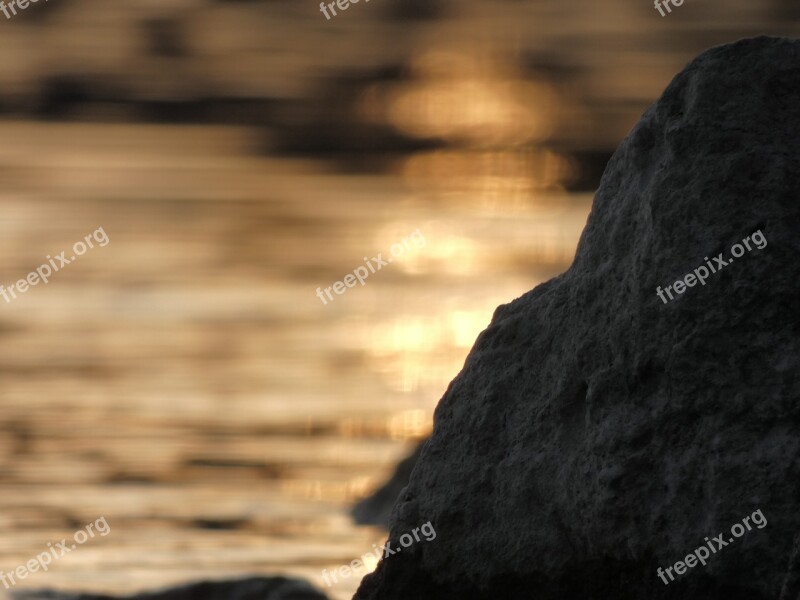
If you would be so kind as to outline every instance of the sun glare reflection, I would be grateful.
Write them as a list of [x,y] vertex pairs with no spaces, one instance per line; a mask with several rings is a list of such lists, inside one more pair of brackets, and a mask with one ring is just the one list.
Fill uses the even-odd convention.
[[[409,274],[420,274],[433,272],[445,275],[468,275],[474,273],[478,264],[479,246],[475,241],[457,232],[448,224],[438,221],[431,221],[424,224],[421,228],[426,240],[424,251],[410,251],[403,255],[402,260],[398,261],[399,268]],[[397,228],[393,225],[389,230],[384,229],[379,232],[379,236],[388,236]],[[425,336],[424,332],[411,330],[405,335],[412,336]],[[382,239],[393,239],[385,237]]]
[[413,409],[391,416],[389,422],[389,429],[390,435],[393,439],[398,440],[419,439],[424,437],[429,434],[432,428],[432,418],[429,411],[421,409]]
[[367,90],[362,97],[360,112],[363,118],[390,124],[405,134],[421,138],[435,138],[479,146],[512,145],[544,140],[552,133],[555,113],[558,105],[554,91],[548,84],[526,80],[522,75],[502,68],[503,62],[459,53],[430,52],[422,54],[412,62],[411,71],[413,78],[406,82],[394,84],[379,84]]
[[[440,316],[403,316],[371,328],[369,332],[368,355],[372,368],[383,374],[392,388],[399,391],[412,392],[423,386],[443,390],[447,383],[460,369],[468,350],[477,336],[489,322],[492,308],[487,306],[486,310],[456,310],[444,313]],[[404,416],[406,424],[410,417]]]
[[418,153],[405,159],[399,168],[403,180],[413,189],[436,194],[448,194],[462,206],[472,204],[484,209],[494,208],[519,212],[529,211],[532,197],[540,190],[560,190],[563,183],[574,175],[574,167],[569,158],[551,151],[532,148],[512,150],[479,151],[457,150],[440,150]]
[[545,139],[550,132],[550,122],[547,116],[551,99],[547,89],[537,84],[520,80],[502,82],[478,79],[416,83],[403,85],[390,103],[388,109],[388,121],[399,130],[416,137],[428,138],[434,137],[456,141],[486,144],[502,143],[511,144]]
[[289,497],[315,501],[321,501],[350,502],[363,497],[370,493],[379,483],[372,478],[362,476],[346,480],[300,479],[285,479],[280,482],[281,491]]

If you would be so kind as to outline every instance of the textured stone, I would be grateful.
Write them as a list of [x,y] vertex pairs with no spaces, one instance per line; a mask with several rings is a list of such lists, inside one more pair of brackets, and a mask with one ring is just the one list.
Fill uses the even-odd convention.
[[[390,540],[431,519],[438,535],[435,542],[414,545],[386,559],[362,583],[357,600],[432,599],[746,599],[797,600],[797,556],[792,544],[800,529],[800,299],[800,41],[759,37],[704,52],[678,75],[623,142],[608,165],[573,263],[568,271],[498,309],[436,409],[433,434],[392,513]],[[656,576],[656,569],[670,567],[722,531],[728,540],[731,526],[760,509],[768,520],[667,585]],[[759,229],[767,241],[665,305],[655,293],[723,252],[726,260],[732,246]]]
[[[326,596],[313,588],[306,582],[282,577],[255,577],[238,580],[197,582],[183,586],[123,597],[127,600],[327,600]],[[48,590],[46,591],[30,591],[14,593],[12,597],[18,600],[121,600],[121,597],[94,594],[64,593]]]

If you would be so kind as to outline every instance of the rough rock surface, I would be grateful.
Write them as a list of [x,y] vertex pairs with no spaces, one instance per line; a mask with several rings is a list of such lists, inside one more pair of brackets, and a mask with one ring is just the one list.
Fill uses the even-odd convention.
[[[239,580],[199,582],[173,588],[124,597],[127,600],[327,600],[327,596],[316,590],[307,582],[281,577],[255,577]],[[89,594],[73,594],[47,590],[47,591],[16,592],[12,597],[18,600],[121,600],[123,597]]]
[[[392,513],[390,540],[431,519],[438,536],[385,558],[356,594],[358,600],[582,599],[767,599],[798,600],[796,536],[800,530],[800,91],[800,41],[759,37],[716,48],[701,55],[679,74],[624,141],[608,165],[570,270],[498,309],[436,409],[433,434]],[[666,586],[656,574],[657,567],[670,567],[720,532],[730,539],[730,527],[760,509],[769,523],[746,533]],[[733,245],[760,229],[769,245],[750,251],[666,304],[655,293],[722,253],[727,262]]]

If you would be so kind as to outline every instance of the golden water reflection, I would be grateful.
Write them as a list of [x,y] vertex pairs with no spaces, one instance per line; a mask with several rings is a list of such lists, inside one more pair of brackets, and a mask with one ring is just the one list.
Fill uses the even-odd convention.
[[360,106],[360,114],[368,120],[389,123],[402,132],[418,138],[439,138],[450,142],[482,147],[502,145],[506,147],[534,141],[543,141],[552,133],[558,104],[554,90],[545,83],[532,81],[508,69],[514,63],[500,58],[491,61],[486,55],[459,54],[453,51],[433,51],[410,59],[410,80],[400,83],[376,84],[365,91]]
[[[73,524],[106,515],[114,534],[25,585],[121,591],[203,577],[282,572],[308,577],[318,584],[322,566],[348,563],[381,539],[380,531],[354,527],[346,514],[351,503],[375,490],[405,454],[431,431],[433,408],[498,304],[509,301],[567,265],[588,210],[588,196],[576,202],[521,205],[511,197],[501,209],[473,200],[466,207],[436,200],[426,202],[391,175],[369,183],[348,175],[317,174],[309,162],[251,156],[244,129],[150,126],[145,133],[134,126],[63,123],[54,130],[41,123],[0,124],[0,157],[12,158],[16,168],[0,170],[3,187],[0,248],[8,281],[23,275],[45,255],[65,247],[90,225],[103,226],[112,241],[0,311],[0,367],[4,374],[0,420],[0,469],[5,476],[0,541],[0,566],[15,566],[46,542],[63,537]],[[408,249],[398,260],[326,306],[314,295],[315,287],[343,278],[367,254],[386,249],[419,228],[426,245]],[[128,186],[131,162],[167,147],[192,149],[191,153],[162,153],[158,162],[138,162],[150,193],[166,193],[182,180],[180,199],[144,200],[142,186]],[[79,169],[80,177],[65,187],[59,164],[72,151],[89,163],[101,156],[104,170]],[[178,175],[189,161],[203,166],[215,163],[217,134],[229,150],[226,160],[214,164],[213,178],[190,180]],[[331,594],[345,599],[358,583],[352,579]],[[475,199],[483,192],[468,185],[459,192]],[[248,198],[231,193],[247,181]],[[15,145],[31,150],[19,155],[8,150]],[[373,189],[383,194],[377,206]]]

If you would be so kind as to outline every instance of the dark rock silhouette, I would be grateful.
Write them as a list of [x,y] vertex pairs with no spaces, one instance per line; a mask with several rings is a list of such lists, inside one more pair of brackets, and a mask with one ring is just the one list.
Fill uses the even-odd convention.
[[308,583],[298,580],[281,577],[253,577],[238,580],[197,582],[183,586],[125,597],[111,596],[97,594],[63,593],[50,590],[17,592],[12,595],[20,600],[190,600],[327,600],[327,596],[316,590]]
[[[384,559],[358,590],[356,600],[435,600],[743,599],[798,600],[798,558],[794,540],[800,529],[800,234],[800,41],[761,37],[709,50],[680,73],[620,146],[607,168],[570,270],[498,309],[436,409],[434,430],[392,514],[390,540],[430,520],[438,533],[435,542],[414,545]],[[656,569],[671,567],[721,532],[732,540],[731,527],[760,509],[768,524],[753,528],[665,586]],[[753,249],[664,304],[656,293],[720,254],[730,259],[732,246],[759,230],[769,244]]]
[[398,464],[391,478],[373,494],[357,503],[353,508],[351,513],[355,522],[364,525],[376,525],[388,528],[391,510],[402,491],[407,485],[413,469],[421,454],[425,442],[421,442],[415,449],[413,453]]

